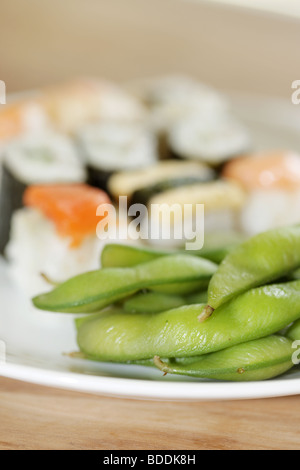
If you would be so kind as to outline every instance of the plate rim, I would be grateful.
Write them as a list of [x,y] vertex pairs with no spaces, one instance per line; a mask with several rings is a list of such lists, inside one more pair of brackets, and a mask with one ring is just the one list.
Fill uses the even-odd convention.
[[181,381],[163,382],[159,380],[153,380],[111,377],[71,372],[56,371],[51,369],[46,369],[25,365],[10,363],[0,364],[0,376],[7,378],[42,386],[98,395],[130,399],[178,401],[225,401],[273,398],[300,395],[300,378],[292,379],[271,379],[267,381],[245,382],[185,382]]

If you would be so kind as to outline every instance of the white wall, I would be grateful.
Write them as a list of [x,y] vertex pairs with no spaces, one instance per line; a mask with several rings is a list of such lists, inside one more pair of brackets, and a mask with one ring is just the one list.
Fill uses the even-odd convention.
[[76,75],[100,75],[120,81],[153,74],[177,72],[179,71],[196,75],[203,80],[223,89],[245,90],[290,97],[292,81],[300,78],[298,47],[300,43],[300,23],[292,19],[226,7],[217,7],[215,3],[170,0],[1,0],[0,57],[0,79],[6,81],[8,92],[16,90],[36,87]]

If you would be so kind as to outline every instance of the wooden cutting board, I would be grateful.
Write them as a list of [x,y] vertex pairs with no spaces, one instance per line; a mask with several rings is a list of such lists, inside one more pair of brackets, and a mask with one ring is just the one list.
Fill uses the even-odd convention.
[[227,402],[163,402],[130,400],[104,397],[42,387],[0,378],[0,449],[52,449],[135,450],[204,450],[208,449],[227,450],[261,450],[276,449],[295,450],[300,448],[299,417],[300,419],[300,397],[294,397],[262,400]]

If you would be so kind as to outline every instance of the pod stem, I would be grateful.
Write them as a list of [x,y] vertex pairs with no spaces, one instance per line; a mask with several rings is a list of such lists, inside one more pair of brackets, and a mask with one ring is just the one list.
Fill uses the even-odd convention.
[[166,363],[165,363],[161,360],[159,356],[154,356],[153,361],[155,366],[163,372],[164,372],[164,376],[168,374],[167,373],[171,372],[171,370]]
[[215,309],[208,305],[203,309],[203,310],[199,316],[198,317],[198,321],[201,323],[205,321],[210,317],[211,317],[215,310]]
[[88,357],[85,354],[80,351],[72,351],[74,352],[64,353],[63,354],[63,355],[71,358],[80,359],[85,359]]
[[40,275],[44,280],[45,281],[49,284],[55,287],[59,286],[60,284],[59,282],[55,281],[52,279],[46,274],[42,272],[41,271]]

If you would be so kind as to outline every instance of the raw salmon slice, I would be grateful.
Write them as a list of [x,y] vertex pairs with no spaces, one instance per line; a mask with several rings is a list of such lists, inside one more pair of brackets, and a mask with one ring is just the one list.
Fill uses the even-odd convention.
[[41,211],[45,217],[52,221],[55,225],[58,232],[62,237],[69,237],[71,240],[71,247],[75,248],[79,246],[87,236],[96,235],[96,228],[101,219],[96,213],[98,206],[104,204],[110,204],[110,200],[107,194],[103,191],[84,184],[71,184],[69,185],[53,185],[31,186],[25,191],[24,198],[24,205]]

